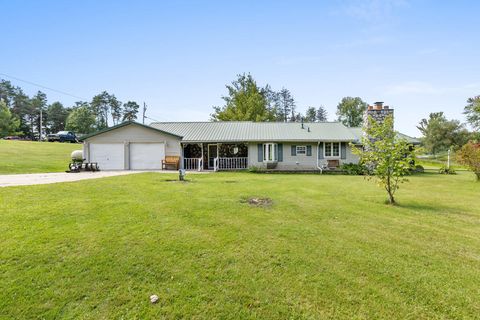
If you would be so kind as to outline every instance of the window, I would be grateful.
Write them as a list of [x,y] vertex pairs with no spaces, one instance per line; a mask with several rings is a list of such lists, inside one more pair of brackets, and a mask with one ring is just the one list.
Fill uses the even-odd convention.
[[340,143],[329,142],[325,142],[324,147],[325,145],[325,148],[324,153],[325,157],[339,157],[340,155]]
[[263,145],[263,161],[266,162],[270,162],[277,161],[277,145],[273,143],[268,143]]
[[296,146],[296,154],[299,155],[306,155],[307,148],[305,147],[307,146]]

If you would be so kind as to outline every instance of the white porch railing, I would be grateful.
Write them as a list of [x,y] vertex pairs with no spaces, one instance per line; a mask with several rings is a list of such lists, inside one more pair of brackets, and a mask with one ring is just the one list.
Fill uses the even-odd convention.
[[219,160],[218,161],[217,170],[237,170],[246,169],[248,166],[248,157],[225,157],[223,158],[215,158]]
[[184,169],[187,170],[196,170],[201,171],[203,166],[203,159],[201,158],[184,158]]

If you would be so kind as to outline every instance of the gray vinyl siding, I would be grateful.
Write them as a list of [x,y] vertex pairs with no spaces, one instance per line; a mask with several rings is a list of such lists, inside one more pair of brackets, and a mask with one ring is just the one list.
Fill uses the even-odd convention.
[[124,143],[126,149],[124,153],[126,158],[125,161],[125,168],[128,168],[128,154],[127,150],[129,143],[165,143],[165,156],[181,156],[181,146],[180,144],[181,138],[171,135],[146,128],[138,125],[132,124],[116,129],[88,138],[84,142],[83,150],[84,152],[84,157],[89,162],[89,145],[92,143],[99,144],[103,143],[107,144],[112,143]]
[[[301,143],[277,142],[282,144],[282,161],[277,162],[276,170],[315,170],[316,166],[317,142]],[[258,156],[259,149],[257,144],[264,144],[260,142],[254,143],[249,143],[249,166],[252,167],[253,166],[261,168],[266,168],[266,164],[257,160],[262,158]],[[311,145],[312,151],[312,156],[303,155],[291,156],[291,149],[292,145]]]
[[[354,155],[352,152],[351,147],[347,141],[346,143],[346,154],[345,159],[341,159],[341,155],[337,157],[323,157],[323,154],[322,157],[324,158],[319,158],[319,166],[326,165],[328,160],[339,160],[340,164],[351,163],[358,163],[359,159],[358,156]],[[341,146],[340,148],[340,154],[341,152]]]
[[[293,171],[298,170],[317,170],[317,160],[318,142],[297,142],[293,143],[289,142],[277,142],[283,144],[283,161],[277,163],[275,170],[289,170]],[[248,150],[249,166],[252,167],[266,168],[266,164],[259,161],[262,157],[257,153],[263,149],[258,148],[258,145],[264,143],[258,142],[253,143],[249,143],[249,147]],[[346,145],[346,158],[341,160],[341,157],[330,157],[318,159],[318,165],[326,164],[328,159],[339,159],[341,164],[346,163],[358,163],[358,157],[353,154],[348,143]],[[292,155],[292,146],[311,146],[311,156],[296,154],[298,155]],[[322,155],[323,157],[323,149],[321,148]]]

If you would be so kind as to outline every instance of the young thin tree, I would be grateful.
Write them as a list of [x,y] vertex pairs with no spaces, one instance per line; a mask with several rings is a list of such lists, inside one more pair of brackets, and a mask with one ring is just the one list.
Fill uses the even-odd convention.
[[476,176],[477,181],[480,181],[480,143],[476,143],[472,141],[470,141],[461,148],[458,152],[457,156],[459,163],[464,165],[468,167]]
[[387,116],[384,121],[377,123],[373,118],[369,117],[365,129],[366,134],[362,139],[363,148],[358,148],[351,144],[353,153],[359,156],[360,162],[369,168],[368,173],[369,178],[375,179],[380,187],[384,188],[388,195],[388,200],[390,204],[395,204],[395,193],[399,188],[399,184],[408,180],[404,177],[409,174],[414,158],[413,150],[406,140],[402,139],[397,139],[396,134],[393,128],[393,116]]

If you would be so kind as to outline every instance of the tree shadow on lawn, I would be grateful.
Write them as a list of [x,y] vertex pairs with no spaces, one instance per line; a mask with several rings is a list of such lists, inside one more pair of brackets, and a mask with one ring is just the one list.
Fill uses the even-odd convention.
[[397,202],[394,207],[400,209],[406,213],[421,213],[435,215],[439,215],[443,216],[450,215],[475,216],[473,214],[466,212],[458,207],[452,206],[441,205],[437,203],[413,202],[401,201],[403,202]]

